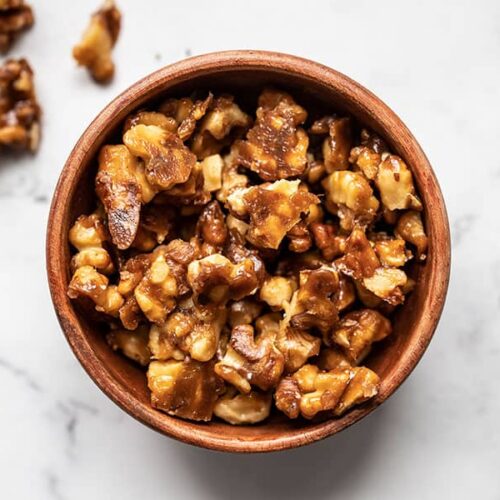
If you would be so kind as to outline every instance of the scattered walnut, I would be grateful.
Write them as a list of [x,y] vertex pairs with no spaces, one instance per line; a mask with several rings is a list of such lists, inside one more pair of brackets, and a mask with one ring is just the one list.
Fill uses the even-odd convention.
[[358,364],[368,353],[371,348],[373,342],[380,341],[390,334],[392,329],[390,321],[377,311],[369,309],[361,309],[347,314],[342,318],[331,333],[331,340],[342,348],[354,364]]
[[153,361],[149,364],[148,373],[148,385],[152,393],[152,405],[170,414],[183,418],[200,421],[207,421],[211,419],[215,403],[223,388],[222,383],[214,372],[212,362],[201,363],[196,361],[183,360],[183,361],[170,360],[168,361]]
[[108,344],[115,350],[119,350],[127,357],[144,366],[149,364],[151,355],[148,346],[149,334],[148,327],[142,326],[133,331],[123,330],[120,329],[109,332],[106,337]]
[[33,152],[38,149],[40,138],[40,125],[41,109],[36,99],[33,72],[26,59],[13,60],[9,59],[0,68],[0,146],[16,149],[26,149]]
[[269,416],[272,402],[272,395],[253,391],[248,394],[239,394],[236,390],[230,390],[217,400],[214,409],[214,415],[223,420],[235,425],[242,424],[253,424],[258,423],[264,420]]
[[30,28],[34,22],[34,17],[32,8],[24,3],[24,0],[2,0],[0,3],[0,52],[4,54],[8,52],[15,39],[24,31]]
[[299,189],[300,181],[291,181],[281,180],[273,183],[237,190],[230,194],[227,200],[230,209],[236,216],[243,217],[249,216],[250,226],[246,236],[248,241],[258,247],[265,248],[277,249],[285,236],[299,221],[302,213],[308,213],[310,206],[319,203],[318,197],[307,191]]
[[309,142],[308,136],[303,129],[297,127],[303,123],[307,117],[307,112],[293,101],[290,95],[283,92],[268,90],[263,92],[259,98],[259,106],[256,113],[257,117],[254,127],[248,132],[246,141],[241,141],[238,145],[239,160],[243,166],[254,171],[263,179],[267,181],[273,181],[301,175],[305,170],[307,163],[306,155]]
[[93,78],[98,82],[107,82],[114,76],[115,66],[111,57],[112,50],[117,41],[120,30],[121,22],[121,15],[113,0],[105,0],[103,6],[96,12],[92,16],[89,25],[84,33],[81,41],[73,49],[73,56],[79,65],[87,67]]

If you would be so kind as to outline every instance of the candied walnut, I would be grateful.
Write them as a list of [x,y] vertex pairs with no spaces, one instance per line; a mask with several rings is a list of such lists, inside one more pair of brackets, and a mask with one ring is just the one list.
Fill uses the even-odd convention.
[[428,239],[424,229],[421,214],[415,211],[410,211],[403,213],[397,222],[396,229],[396,234],[404,240],[416,247],[417,253],[417,258],[420,260],[425,260],[428,243]]
[[355,165],[355,170],[362,172],[367,179],[372,180],[376,178],[378,171],[378,167],[381,162],[381,155],[366,146],[357,146],[350,151],[349,162]]
[[311,185],[319,183],[324,177],[327,172],[324,163],[315,159],[314,155],[311,153],[307,153],[307,166],[305,171],[302,177],[305,180]]
[[377,268],[372,276],[363,279],[363,283],[364,287],[376,296],[393,305],[401,304],[404,300],[404,288],[407,283],[408,279],[404,271],[393,268]]
[[411,257],[411,253],[406,250],[405,241],[402,239],[388,239],[375,242],[374,249],[382,265],[386,267],[403,267]]
[[422,205],[415,192],[412,173],[400,157],[393,155],[385,154],[382,162],[379,166],[375,182],[379,190],[382,203],[388,210],[405,209],[410,208],[420,210],[422,209]]
[[339,287],[339,278],[336,270],[327,266],[323,266],[315,270],[305,270],[300,272],[299,289],[295,292],[289,305],[286,309],[286,314],[290,319],[290,325],[295,328],[306,330],[314,328],[318,329],[321,333],[326,334],[331,328],[336,321],[338,316],[334,299],[334,295],[337,291]]
[[25,4],[23,0],[3,0],[0,4],[0,53],[7,53],[15,39],[24,31],[30,28],[34,22],[34,15],[31,7]]
[[119,350],[127,357],[144,366],[149,364],[151,354],[148,347],[149,332],[147,326],[142,326],[133,331],[121,330],[122,329],[113,330],[107,334],[106,339],[113,350]]
[[338,231],[333,224],[329,223],[313,222],[309,227],[314,240],[315,245],[319,248],[324,259],[331,261],[345,252],[346,244],[346,237],[338,234]]
[[112,50],[117,41],[120,30],[121,22],[121,13],[117,8],[113,0],[105,0],[103,6],[96,12],[92,16],[89,25],[84,33],[81,41],[73,49],[73,56],[79,65],[85,66],[96,81],[101,83],[109,81],[114,76],[115,66],[111,56]]
[[239,166],[236,160],[234,148],[233,147],[230,154],[226,155],[223,160],[224,163],[221,174],[221,186],[216,195],[217,199],[222,203],[226,203],[228,197],[231,193],[239,188],[244,188],[249,184],[249,180],[247,176],[239,172]]
[[288,231],[286,235],[289,240],[288,249],[296,253],[303,253],[307,251],[311,248],[313,243],[312,239],[311,234],[305,221],[301,221],[296,224]]
[[199,217],[197,225],[197,233],[204,243],[217,250],[222,249],[228,237],[228,230],[225,223],[225,218],[218,201],[213,201],[205,207]]
[[339,275],[339,286],[338,290],[335,295],[335,303],[338,313],[349,307],[355,302],[356,298],[356,289],[354,284],[347,277],[343,275]]
[[221,419],[234,425],[249,424],[253,424],[258,423],[266,419],[270,414],[272,399],[272,395],[253,391],[248,394],[241,394],[233,389],[229,389],[222,397],[217,400],[214,409],[214,415]]
[[125,302],[124,303],[119,310],[119,317],[122,324],[126,329],[132,331],[137,329],[140,323],[144,321],[145,317],[134,295],[125,298]]
[[276,276],[271,276],[264,281],[261,286],[259,296],[261,300],[265,302],[274,310],[284,309],[286,303],[290,302],[293,294],[297,288],[297,284],[294,279],[288,277]]
[[227,143],[227,139],[231,139],[230,135],[234,131],[242,133],[251,125],[251,118],[238,107],[232,96],[223,95],[214,99],[209,108],[208,112],[201,122],[199,130],[194,136],[191,149],[200,160],[212,155],[219,153]]
[[345,252],[344,256],[334,262],[340,271],[348,276],[358,279],[366,278],[372,276],[377,268],[380,266],[380,262],[375,251],[367,238],[364,230],[356,226],[346,241]]
[[134,240],[131,246],[143,252],[151,252],[157,245],[161,245],[166,240],[174,239],[176,232],[176,224],[178,215],[175,209],[170,206],[154,204],[148,204],[142,208],[140,217],[139,226]]
[[221,156],[217,154],[215,154],[205,158],[201,163],[201,167],[204,181],[204,185],[203,189],[207,192],[211,192],[218,191],[222,186],[222,173],[224,166],[224,162]]
[[205,100],[199,100],[193,101],[191,98],[169,99],[160,106],[160,111],[165,115],[174,119],[177,125],[177,134],[182,141],[185,141],[191,137],[195,130],[198,121],[204,117],[213,100],[213,96],[210,92]]
[[237,388],[241,393],[250,394],[252,385],[266,391],[277,385],[284,368],[284,358],[276,345],[276,332],[272,329],[265,329],[254,339],[254,328],[250,325],[238,325],[232,329],[230,341],[225,354],[221,361],[215,365],[215,372],[223,379]]
[[145,125],[139,124],[128,130],[123,137],[124,143],[133,155],[140,157],[145,163],[145,176],[149,183],[158,190],[167,190],[178,184],[182,184],[187,181],[196,163],[196,157],[183,143],[177,135],[162,128],[154,125]]
[[178,350],[188,355],[195,360],[205,362],[213,358],[216,353],[221,332],[227,317],[226,309],[209,305],[194,304],[193,300],[189,298],[180,302],[177,307],[166,319],[164,324],[152,327],[150,335],[150,347],[154,358],[164,360],[177,356]]
[[88,297],[95,303],[97,311],[105,313],[111,316],[117,317],[118,313],[124,302],[122,295],[118,292],[117,287],[113,285],[109,285],[109,281],[107,277],[97,271],[91,266],[86,265],[78,268],[75,272],[70,282],[68,289],[68,296],[73,299],[80,297]]
[[197,300],[207,300],[211,302],[222,304],[226,302],[230,299],[239,300],[249,295],[254,294],[259,285],[259,280],[255,269],[253,260],[246,258],[241,263],[234,264],[227,258],[220,254],[213,254],[198,260],[196,260],[189,264],[187,278],[190,286],[197,297]]
[[232,302],[229,308],[228,319],[228,325],[232,328],[238,325],[252,324],[254,321],[260,314],[262,310],[262,306],[258,301],[247,298]]
[[338,206],[337,214],[341,220],[341,225],[343,229],[352,230],[352,221],[356,220],[362,223],[372,221],[379,207],[379,203],[373,192],[368,181],[361,173],[344,170],[342,171],[335,171],[323,180],[322,184],[326,192],[328,201]]
[[149,387],[151,391],[151,402],[154,407],[174,416],[197,421],[207,421],[211,419],[215,403],[223,388],[222,381],[215,375],[212,362],[202,363],[190,360],[179,361],[175,360],[167,361],[154,361],[150,363],[147,374]]
[[[141,280],[134,290],[134,296],[141,309],[149,321],[158,324],[163,324],[167,316],[176,306],[176,297],[182,296],[189,291],[186,279],[188,265],[195,257],[194,248],[188,243],[181,240],[174,240],[166,246],[158,247],[149,257],[150,263]],[[132,279],[134,278],[126,275],[126,278]]]
[[141,205],[151,200],[155,193],[144,176],[143,167],[124,145],[105,146],[101,149],[98,161],[99,167],[95,182],[96,192],[104,207],[107,215],[109,230],[114,244],[121,250],[129,248],[136,236],[139,225]]
[[108,239],[108,235],[102,219],[96,212],[87,216],[83,215],[79,217],[69,231],[69,241],[79,252],[71,259],[71,267],[73,271],[84,266],[90,266],[104,274],[108,275],[114,273],[114,266],[111,258],[108,252],[103,246]]
[[362,281],[354,280],[354,284],[358,298],[366,307],[374,309],[379,309],[383,303],[383,300],[375,295],[364,286]]
[[301,181],[291,181],[281,180],[273,183],[237,190],[230,194],[227,200],[230,210],[239,217],[250,216],[250,226],[246,236],[248,241],[257,247],[277,249],[285,236],[299,221],[301,214],[308,214],[310,206],[319,203],[318,197],[307,191],[298,188]]
[[329,116],[316,121],[311,127],[311,133],[322,134],[328,134],[328,137],[323,141],[322,149],[325,169],[328,174],[338,170],[347,170],[349,167],[349,153],[351,149],[353,141],[353,136],[351,119],[347,117],[341,117]]
[[9,59],[0,68],[0,146],[16,149],[26,149],[33,152],[38,149],[40,138],[40,127],[41,109],[37,101],[35,92],[33,72],[26,59]]
[[331,333],[331,341],[339,345],[354,364],[358,364],[367,355],[371,348],[373,342],[379,341],[385,338],[391,333],[392,329],[390,321],[377,311],[370,309],[362,309],[348,313],[340,320]]
[[307,152],[309,141],[307,134],[302,128],[297,127],[304,122],[307,117],[306,111],[294,102],[289,94],[272,90],[265,90],[259,98],[259,106],[256,113],[257,118],[254,126],[247,134],[247,139],[238,143],[238,159],[240,164],[256,172],[263,180],[272,181],[303,175],[307,165]]
[[334,346],[322,349],[317,360],[317,365],[321,370],[332,371],[330,370],[352,368],[352,362],[344,352],[339,348]]

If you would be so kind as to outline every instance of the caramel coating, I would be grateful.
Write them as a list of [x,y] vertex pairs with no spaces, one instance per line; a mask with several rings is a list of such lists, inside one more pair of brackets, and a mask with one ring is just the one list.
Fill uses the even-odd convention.
[[22,32],[32,27],[34,21],[34,17],[32,9],[29,5],[25,4],[23,0],[3,0],[0,4],[0,52],[4,54],[8,52],[14,42]]
[[152,406],[171,415],[205,422],[215,417],[234,425],[255,425],[269,417],[273,405],[290,418],[338,417],[379,393],[379,375],[361,364],[374,345],[392,334],[391,315],[415,286],[413,268],[424,262],[429,248],[420,204],[409,168],[375,133],[358,127],[353,118],[329,113],[308,124],[306,110],[284,91],[265,89],[253,111],[249,95],[243,111],[232,96],[196,91],[189,97],[168,98],[158,107],[138,109],[124,120],[122,142],[101,147],[95,186],[99,201],[95,212],[78,217],[68,235],[74,251],[68,295],[73,299],[93,304],[110,326],[105,338],[112,349],[146,367]]
[[105,0],[103,6],[96,12],[92,16],[89,25],[84,33],[80,42],[73,49],[73,56],[79,65],[86,67],[96,82],[103,83],[108,82],[113,76],[116,69],[111,56],[113,48],[117,41],[119,35],[121,24],[121,13],[117,8],[113,0]]
[[8,59],[0,68],[0,147],[15,149],[23,149],[34,152],[38,149],[41,131],[40,125],[41,109],[36,98],[33,70],[25,59]]

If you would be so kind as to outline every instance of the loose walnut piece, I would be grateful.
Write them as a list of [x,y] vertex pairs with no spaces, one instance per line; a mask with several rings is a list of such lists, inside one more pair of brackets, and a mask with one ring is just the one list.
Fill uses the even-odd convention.
[[214,415],[221,419],[234,425],[251,424],[259,423],[268,417],[271,409],[272,399],[272,395],[253,391],[248,394],[241,394],[234,390],[228,390],[228,392],[218,399],[214,408]]
[[120,30],[121,22],[121,14],[115,5],[114,0],[105,0],[103,6],[96,12],[92,16],[89,25],[84,33],[81,41],[73,49],[73,56],[79,65],[87,67],[93,78],[98,82],[103,83],[108,81],[114,76],[115,66],[111,56],[112,50],[117,41]]
[[246,141],[241,141],[238,145],[239,162],[244,166],[254,171],[263,179],[267,181],[273,181],[301,175],[305,170],[307,163],[307,150],[309,143],[308,136],[302,128],[297,128],[308,118],[305,109],[296,104],[290,95],[283,92],[271,90],[266,90],[259,96],[259,106],[256,113],[257,117],[254,127],[248,132]]
[[152,405],[172,415],[196,421],[209,421],[212,417],[214,406],[218,396],[223,391],[223,384],[214,372],[212,362],[203,363],[185,360],[181,361],[170,360],[168,361],[152,361],[149,365],[147,376],[148,380],[148,385],[152,393]]
[[299,221],[301,214],[309,212],[311,206],[319,203],[318,197],[307,191],[299,189],[300,181],[291,181],[282,180],[269,184],[265,184],[249,188],[235,190],[227,199],[229,208],[238,217],[250,217],[250,226],[246,236],[248,241],[257,247],[277,249],[285,236]]
[[289,418],[334,418],[377,395],[380,383],[378,375],[361,364],[374,344],[392,333],[391,315],[416,285],[417,265],[426,258],[428,242],[422,218],[422,207],[409,169],[373,131],[359,129],[353,118],[329,114],[318,118],[305,133],[307,112],[285,92],[264,89],[259,98],[257,111],[247,115],[232,96],[194,93],[191,97],[171,97],[157,107],[137,109],[124,120],[122,143],[101,147],[95,186],[100,203],[94,213],[77,218],[68,238],[75,250],[71,263],[72,277],[67,295],[80,299],[83,307],[93,303],[110,327],[106,337],[110,347],[146,367],[152,406],[177,417],[208,422],[213,416],[233,425],[257,424],[270,416],[272,403]]
[[40,138],[40,125],[41,109],[36,99],[33,72],[28,62],[24,59],[15,60],[9,59],[0,68],[0,146],[16,149],[24,149],[34,152],[38,149]]
[[30,28],[34,22],[34,17],[32,9],[29,5],[24,4],[24,0],[2,0],[0,3],[0,52],[4,54],[8,52],[12,44],[19,35],[24,31]]

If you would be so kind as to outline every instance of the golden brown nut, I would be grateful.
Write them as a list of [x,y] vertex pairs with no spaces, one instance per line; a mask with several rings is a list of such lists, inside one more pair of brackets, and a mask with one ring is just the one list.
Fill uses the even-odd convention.
[[194,136],[192,146],[192,150],[200,160],[212,155],[219,153],[226,144],[228,140],[234,131],[241,133],[245,131],[251,124],[251,118],[238,107],[232,96],[223,95],[214,99],[210,105],[208,112],[201,122],[199,130]]
[[349,358],[339,347],[335,346],[330,347],[321,349],[321,351],[317,360],[317,365],[321,370],[332,371],[330,370],[352,368],[352,362]]
[[314,240],[315,245],[319,248],[324,259],[331,261],[345,252],[346,242],[346,237],[338,234],[338,231],[333,224],[317,222],[313,222],[309,227]]
[[381,263],[384,267],[403,267],[411,257],[411,253],[406,250],[405,241],[402,239],[389,239],[385,240],[381,240],[374,243],[374,249]]
[[421,214],[415,211],[408,211],[403,213],[397,222],[396,233],[399,237],[415,246],[417,251],[417,258],[420,260],[425,260],[428,243],[428,239],[424,229]]
[[178,214],[175,208],[167,205],[151,204],[147,204],[142,209],[138,229],[134,240],[131,247],[144,252],[151,252],[157,245],[161,245],[166,240],[170,240],[174,238],[176,234],[176,226]]
[[222,203],[226,204],[228,196],[237,189],[246,187],[249,183],[249,177],[239,172],[239,167],[236,156],[235,148],[233,147],[230,154],[226,155],[223,160],[224,164],[222,168],[221,177],[221,186],[216,195],[217,199]]
[[366,146],[357,146],[351,150],[349,158],[350,163],[354,164],[354,170],[362,172],[367,179],[372,180],[376,178],[378,171],[378,167],[381,161],[381,155]]
[[196,296],[201,299],[220,304],[226,303],[230,299],[239,300],[247,296],[255,293],[259,285],[259,279],[254,266],[254,262],[248,258],[239,263],[234,264],[227,258],[220,254],[213,254],[198,260],[196,260],[189,264],[187,278],[190,286]]
[[111,316],[118,316],[118,313],[124,302],[123,298],[114,285],[109,285],[109,281],[107,277],[99,273],[91,266],[86,265],[78,268],[73,275],[68,288],[68,296],[73,299],[80,297],[88,297],[95,303],[97,311],[105,313]]
[[351,149],[353,141],[352,124],[350,118],[346,117],[341,118],[332,116],[329,116],[315,122],[311,127],[311,133],[322,134],[320,135],[328,134],[328,137],[324,140],[322,148],[325,168],[327,173],[331,173],[338,170],[347,170],[349,167],[349,153]]
[[277,249],[285,236],[299,221],[301,215],[309,212],[311,205],[320,203],[318,197],[307,191],[298,188],[301,181],[291,181],[282,180],[272,183],[233,191],[227,199],[230,210],[238,217],[249,217],[250,225],[247,235],[247,240],[257,247]]
[[277,385],[284,368],[284,358],[276,345],[276,332],[271,329],[265,329],[254,339],[254,328],[250,325],[239,325],[234,327],[231,334],[230,343],[222,360],[215,365],[215,372],[223,379],[234,386],[242,393],[249,394],[252,385],[266,391]]
[[40,125],[41,109],[37,101],[34,85],[33,71],[25,59],[11,60],[6,61],[0,68],[0,146],[16,149],[25,149],[33,152],[38,149],[40,138]]
[[346,242],[345,251],[344,256],[335,261],[337,268],[346,275],[356,279],[360,279],[372,276],[377,268],[380,266],[380,262],[375,251],[367,238],[364,230],[360,227],[355,227]]
[[175,416],[192,420],[207,421],[211,419],[215,403],[223,388],[223,384],[213,371],[213,362],[201,363],[196,361],[186,360],[180,361],[170,360],[168,361],[154,361],[149,364],[148,373],[148,385],[151,391],[151,402],[154,407]]
[[141,110],[127,117],[123,129],[123,133],[125,133],[136,125],[157,126],[171,132],[176,132],[178,125],[175,119],[162,113],[143,110]]
[[205,362],[213,358],[216,353],[221,332],[227,317],[227,309],[209,305],[195,304],[190,297],[180,302],[175,310],[168,315],[164,324],[152,327],[150,334],[150,347],[153,358],[163,360],[179,357],[178,350],[188,355],[196,361]]
[[221,419],[234,425],[251,424],[259,423],[264,420],[269,416],[272,402],[272,395],[254,391],[247,394],[242,394],[230,388],[222,397],[217,400],[214,409],[214,415]]
[[338,290],[335,295],[335,303],[338,313],[349,307],[356,301],[356,290],[355,286],[350,279],[340,273],[339,278],[339,286]]
[[289,94],[272,90],[265,90],[259,98],[259,106],[256,113],[257,117],[254,127],[247,134],[247,140],[239,142],[237,146],[239,162],[244,166],[254,171],[263,179],[267,181],[273,181],[303,175],[307,165],[307,152],[309,141],[307,134],[302,128],[297,127],[304,122],[307,117],[306,111],[294,102]]
[[274,310],[284,309],[286,303],[290,302],[293,294],[297,288],[297,284],[294,279],[288,277],[276,276],[272,276],[265,280],[262,284],[259,295],[260,299],[265,302]]
[[111,258],[108,252],[104,247],[105,242],[108,241],[109,237],[102,219],[96,212],[87,216],[83,215],[79,217],[69,231],[69,241],[79,252],[73,256],[71,263],[71,267],[73,271],[84,266],[90,266],[94,268],[107,275],[114,273],[114,266]]
[[314,365],[305,365],[293,375],[282,379],[275,393],[276,406],[290,418],[297,418],[300,414],[309,420],[321,412],[332,411],[336,415],[340,415],[353,405],[361,403],[374,396],[378,393],[379,378],[375,373],[366,368],[340,368],[329,371],[322,371]]
[[117,8],[113,0],[105,0],[103,6],[96,12],[92,16],[89,25],[84,33],[81,41],[73,49],[73,56],[79,65],[87,67],[90,73],[95,80],[100,83],[109,81],[114,76],[115,66],[111,56],[112,50],[117,41],[120,30],[121,20],[121,13]]
[[408,278],[403,270],[392,268],[381,268],[376,269],[373,275],[363,279],[363,283],[364,287],[376,296],[393,305],[401,304],[404,300],[404,290],[407,284]]
[[220,251],[225,244],[228,237],[228,229],[225,223],[225,218],[221,208],[217,201],[213,201],[205,207],[199,217],[197,224],[197,234],[204,244],[208,245],[215,250],[213,253]]
[[381,340],[388,336],[392,331],[392,327],[390,321],[377,311],[370,309],[360,309],[347,314],[340,320],[331,333],[331,341],[340,346],[348,356],[353,364],[358,364],[368,353],[373,343]]
[[131,296],[125,297],[125,301],[123,305],[119,308],[119,317],[122,324],[126,330],[133,331],[137,329],[141,323],[145,322],[146,318],[140,308],[135,296]]
[[96,178],[96,191],[106,211],[109,230],[114,244],[121,250],[129,248],[136,236],[139,224],[141,205],[150,201],[156,192],[150,185],[145,176],[143,166],[129,151],[123,144],[115,146],[105,146],[101,149],[98,160],[99,168]]
[[0,3],[0,52],[4,54],[8,52],[12,44],[19,35],[24,31],[30,28],[34,22],[34,17],[32,9],[29,5],[24,4],[24,0],[3,0]]
[[404,209],[410,208],[420,210],[422,209],[422,203],[416,195],[414,186],[412,173],[400,157],[393,155],[386,154],[382,162],[379,166],[377,175],[375,182],[380,192],[381,200],[384,206],[389,210]]
[[238,325],[252,324],[254,321],[260,314],[262,310],[262,304],[250,298],[243,299],[232,302],[229,308],[228,317],[228,325],[232,328]]
[[196,163],[196,158],[182,142],[178,136],[158,126],[139,124],[128,130],[123,137],[124,143],[132,154],[143,159],[145,163],[145,175],[149,183],[157,190],[167,190],[176,185],[187,181]]
[[224,166],[224,162],[221,156],[217,154],[215,154],[205,158],[201,163],[201,166],[204,182],[203,190],[207,192],[211,192],[218,191],[222,186],[222,173]]
[[361,223],[366,223],[372,221],[379,207],[379,202],[373,194],[373,191],[367,179],[360,172],[353,172],[346,170],[335,171],[322,181],[327,197],[328,201],[334,204],[338,207],[337,214],[339,216],[342,228],[348,230],[352,230],[352,221],[357,221]]
[[151,354],[148,347],[149,331],[148,326],[142,326],[133,331],[123,330],[119,329],[113,330],[107,334],[106,339],[113,350],[119,350],[127,357],[144,366],[149,365]]
[[[308,251],[312,246],[313,242],[312,237],[307,224],[305,220],[301,220],[290,229],[287,233],[287,237],[289,241],[288,248],[291,251],[297,253],[303,253]],[[311,205],[314,207],[317,205]]]

